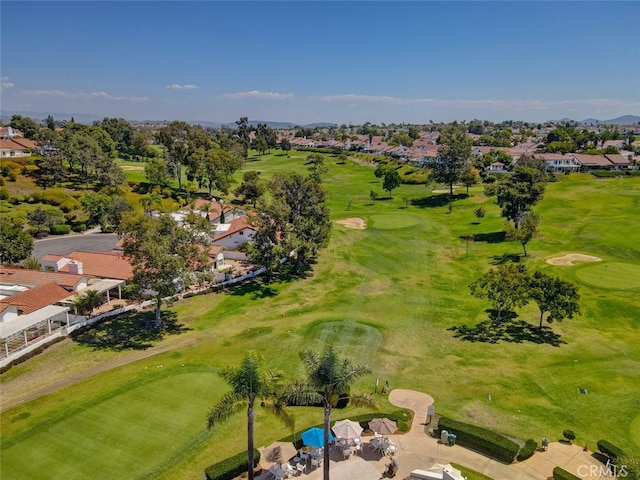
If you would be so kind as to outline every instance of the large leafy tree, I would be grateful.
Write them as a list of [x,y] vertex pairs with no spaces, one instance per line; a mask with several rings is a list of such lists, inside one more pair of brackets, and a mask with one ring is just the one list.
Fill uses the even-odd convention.
[[478,279],[469,285],[470,291],[472,295],[478,298],[486,298],[492,303],[493,309],[497,314],[497,322],[501,322],[501,316],[503,311],[512,311],[514,308],[523,306],[527,304],[529,300],[528,291],[528,273],[524,265],[509,263],[492,268],[486,272]]
[[472,149],[472,140],[467,136],[465,131],[459,128],[451,127],[443,130],[439,138],[440,146],[438,152],[439,154],[432,167],[432,174],[435,181],[443,183],[449,186],[450,196],[453,197],[453,186],[460,178],[467,165],[470,161]]
[[391,198],[391,191],[399,187],[401,183],[401,179],[396,169],[389,169],[384,172],[383,181],[383,189],[389,192],[389,198]]
[[161,307],[163,299],[176,293],[177,287],[186,284],[194,272],[207,264],[205,252],[198,244],[203,243],[206,236],[191,228],[180,227],[169,215],[162,215],[157,218],[141,215],[131,216],[123,218],[119,229],[124,238],[123,243],[125,256],[129,258],[134,268],[132,283],[140,289],[149,292],[156,301],[155,326],[162,326]]
[[561,321],[565,318],[573,318],[574,315],[580,313],[579,301],[580,297],[576,286],[572,283],[543,273],[539,271],[535,271],[531,276],[528,283],[528,295],[537,305],[540,311],[539,327],[542,328],[544,314],[548,312],[547,322]]
[[341,395],[348,395],[350,403],[354,405],[377,409],[377,404],[371,395],[358,392],[351,392],[351,386],[357,379],[370,373],[369,367],[358,364],[354,364],[348,358],[341,359],[330,345],[321,354],[308,349],[299,353],[307,375],[306,381],[294,383],[286,387],[284,398],[296,404],[313,404],[322,403],[324,412],[324,438],[323,479],[329,480],[329,434],[332,409],[337,403]]
[[256,171],[248,171],[244,173],[242,182],[235,192],[236,195],[244,197],[244,201],[253,203],[254,208],[255,208],[257,200],[265,193],[265,186],[260,180],[260,174]]
[[14,223],[7,217],[0,217],[0,263],[17,263],[30,257],[33,249],[33,240],[31,236],[23,230],[22,226]]
[[523,215],[542,199],[546,186],[546,176],[544,170],[531,166],[519,161],[519,165],[514,170],[513,175],[505,175],[498,183],[496,188],[497,202],[502,210],[500,215],[514,222],[514,227],[517,229]]
[[188,162],[189,152],[189,141],[192,135],[192,127],[185,122],[179,121],[174,121],[160,128],[156,135],[157,141],[166,147],[166,159],[178,181],[179,189],[182,189],[182,165]]
[[295,260],[294,271],[298,271],[299,267],[315,256],[320,248],[324,248],[328,243],[331,228],[330,215],[329,209],[325,205],[326,193],[318,183],[309,177],[305,177],[295,172],[289,173],[277,173],[269,184],[272,200],[263,210],[264,214],[270,216],[272,221],[277,223],[278,240],[284,247],[285,251],[292,252]]
[[518,227],[517,229],[509,223],[507,221],[505,227],[506,235],[506,239],[518,241],[522,245],[525,258],[527,255],[526,245],[536,234],[540,220],[539,216],[532,211],[528,211],[521,216]]
[[285,234],[283,230],[284,226],[284,222],[282,216],[282,208],[277,205],[273,202],[268,203],[263,203],[256,214],[251,216],[251,224],[255,227],[256,231],[248,248],[248,257],[253,264],[258,265],[265,268],[265,280],[268,284],[271,281],[273,274],[280,265],[282,259],[286,257],[286,248],[282,240]]
[[247,414],[247,444],[248,476],[250,480],[254,479],[254,425],[256,401],[260,400],[262,406],[282,420],[288,426],[293,429],[294,425],[293,419],[286,411],[284,402],[278,396],[277,385],[280,375],[265,369],[262,364],[262,359],[251,351],[238,366],[229,366],[221,370],[219,374],[230,386],[231,390],[224,395],[209,411],[207,418],[209,428],[228,419],[238,412],[246,410]]

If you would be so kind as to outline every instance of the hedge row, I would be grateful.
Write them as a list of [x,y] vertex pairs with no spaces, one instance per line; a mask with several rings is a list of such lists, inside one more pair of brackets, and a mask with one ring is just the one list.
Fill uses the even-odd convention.
[[[245,451],[234,456],[221,461],[208,467],[205,471],[206,480],[231,480],[248,471],[248,463],[247,452]],[[260,452],[256,449],[254,449],[254,467],[257,466],[260,460]]]
[[553,479],[556,480],[580,480],[580,477],[578,477],[565,470],[560,467],[555,467],[553,471]]
[[517,456],[517,461],[523,461],[529,458],[534,454],[538,447],[538,443],[532,439],[528,439],[525,444],[520,450]]
[[457,435],[457,441],[460,445],[465,446],[503,462],[509,464],[513,462],[520,449],[519,445],[513,441],[503,436],[485,428],[454,420],[444,417],[440,417],[438,426],[440,430],[446,430],[450,433]]
[[598,440],[597,445],[599,451],[609,457],[614,463],[619,458],[624,456],[624,452],[618,447],[614,445],[610,442],[606,440]]

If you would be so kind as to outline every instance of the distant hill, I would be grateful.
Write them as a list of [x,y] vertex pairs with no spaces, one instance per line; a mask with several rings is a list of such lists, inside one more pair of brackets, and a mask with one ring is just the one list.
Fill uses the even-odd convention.
[[597,125],[601,124],[606,125],[633,125],[640,124],[640,116],[634,115],[626,115],[607,120],[600,120],[592,118],[587,119],[580,122],[580,124],[585,125]]
[[0,117],[3,122],[6,123],[10,122],[13,115],[20,115],[24,117],[29,117],[37,122],[42,122],[50,115],[56,120],[70,120],[72,117],[76,123],[92,124],[95,121],[101,121],[104,117],[89,114],[75,113],[38,112],[28,111],[12,111],[2,110],[0,113]]

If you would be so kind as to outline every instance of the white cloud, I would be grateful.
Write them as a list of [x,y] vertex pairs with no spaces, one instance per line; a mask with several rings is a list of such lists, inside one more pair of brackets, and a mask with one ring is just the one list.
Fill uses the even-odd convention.
[[294,94],[292,93],[263,92],[256,90],[251,91],[234,93],[225,94],[221,96],[225,98],[235,99],[256,98],[267,99],[280,100],[284,100],[294,98]]
[[2,81],[8,81],[9,79],[9,77],[7,76],[2,76],[0,79]]
[[143,102],[148,101],[148,97],[144,96],[143,97],[125,96],[115,96],[103,91],[99,92],[67,92],[59,90],[26,90],[21,92],[22,95],[29,96],[44,96],[70,98],[83,98],[87,99],[98,98],[103,98],[111,100],[120,101]]
[[[1,82],[0,87],[3,89],[8,88],[12,88],[15,86],[12,82],[4,81]],[[6,79],[7,80],[9,79],[6,77],[1,78],[4,80]]]
[[326,102],[346,102],[351,104],[355,102],[366,103],[385,103],[401,105],[429,105],[441,107],[478,107],[504,109],[515,108],[524,108],[544,110],[556,107],[571,108],[585,107],[600,108],[616,108],[620,107],[635,108],[640,107],[640,101],[632,101],[606,98],[598,99],[547,100],[525,99],[502,100],[488,99],[446,99],[424,98],[405,98],[389,96],[379,96],[351,94],[321,96],[320,100]]
[[197,86],[192,84],[186,84],[182,85],[178,84],[171,84],[166,86],[166,88],[171,89],[179,90],[184,89],[188,90],[192,89],[196,89],[200,87]]

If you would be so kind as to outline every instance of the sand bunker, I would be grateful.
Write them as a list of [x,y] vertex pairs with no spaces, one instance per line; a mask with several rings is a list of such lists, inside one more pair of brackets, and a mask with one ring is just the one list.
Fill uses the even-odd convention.
[[121,169],[125,171],[143,171],[145,167],[141,166],[124,165],[120,167],[122,168]]
[[570,266],[576,264],[573,262],[595,262],[602,261],[602,259],[598,257],[587,255],[574,253],[570,253],[560,257],[556,257],[547,259],[547,263],[554,265],[565,266]]
[[366,229],[366,223],[362,218],[358,217],[351,217],[335,221],[337,223],[351,229]]

